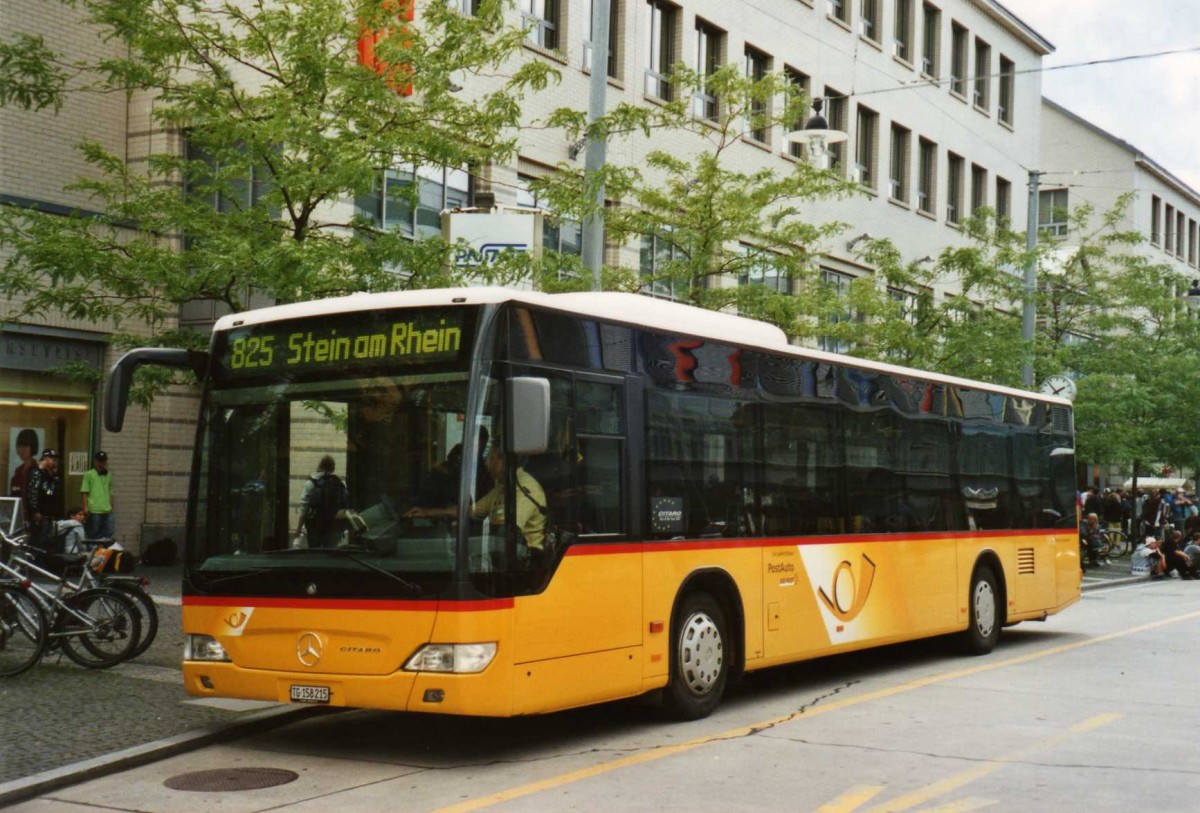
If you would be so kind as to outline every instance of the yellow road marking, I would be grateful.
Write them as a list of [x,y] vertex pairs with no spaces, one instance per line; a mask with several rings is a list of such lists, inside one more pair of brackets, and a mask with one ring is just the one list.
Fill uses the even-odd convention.
[[1092,717],[1059,734],[1049,737],[1029,746],[977,765],[958,774],[902,795],[888,802],[870,809],[865,813],[900,813],[925,803],[936,797],[951,793],[1008,765],[1055,746],[1075,735],[1093,730],[1121,718],[1120,714],[1106,713]]
[[817,813],[850,813],[858,808],[862,804],[868,801],[884,790],[884,786],[855,786],[830,802],[818,808]]
[[675,745],[643,752],[480,797],[438,809],[433,813],[467,813],[614,771],[686,752],[713,743],[745,737],[759,730],[795,720],[800,720],[912,691],[929,686],[1025,663],[1165,626],[1200,618],[1200,610],[1182,615],[1166,617],[1155,621],[1068,644],[1061,645],[1006,659],[917,679],[905,684],[874,691],[806,709],[799,718],[791,714]]

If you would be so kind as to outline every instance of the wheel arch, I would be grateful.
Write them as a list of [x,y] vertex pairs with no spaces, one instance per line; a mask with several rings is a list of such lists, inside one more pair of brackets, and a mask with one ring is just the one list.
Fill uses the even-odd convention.
[[672,606],[670,630],[674,630],[681,604],[685,596],[695,592],[707,593],[718,602],[725,613],[730,635],[733,639],[727,651],[733,655],[730,665],[730,678],[735,679],[743,675],[745,664],[745,619],[744,604],[735,580],[728,572],[719,567],[699,569],[688,574],[679,587]]

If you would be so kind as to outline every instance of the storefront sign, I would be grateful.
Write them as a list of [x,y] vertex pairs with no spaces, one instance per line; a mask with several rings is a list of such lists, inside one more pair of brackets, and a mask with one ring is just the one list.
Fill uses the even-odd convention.
[[12,369],[32,371],[47,371],[69,362],[83,362],[97,369],[101,368],[104,346],[98,343],[89,343],[54,337],[5,332],[0,334],[0,369]]

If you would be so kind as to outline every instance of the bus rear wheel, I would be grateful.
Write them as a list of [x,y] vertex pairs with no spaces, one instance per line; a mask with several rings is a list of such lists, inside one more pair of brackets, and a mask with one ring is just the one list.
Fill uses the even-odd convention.
[[992,567],[985,564],[979,566],[973,575],[968,599],[969,607],[969,626],[963,637],[964,648],[969,655],[980,655],[990,653],[997,644],[1004,619],[1003,615],[997,577]]
[[724,612],[718,602],[709,594],[697,592],[686,595],[681,602],[672,630],[670,677],[664,695],[664,707],[671,717],[681,720],[695,720],[708,716],[720,702],[728,678],[729,662],[726,646],[730,641]]

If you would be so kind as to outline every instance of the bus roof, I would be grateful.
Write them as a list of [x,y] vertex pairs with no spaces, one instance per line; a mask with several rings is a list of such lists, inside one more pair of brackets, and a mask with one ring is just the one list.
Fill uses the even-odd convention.
[[617,292],[584,292],[551,294],[497,287],[466,287],[375,293],[358,293],[342,297],[281,305],[224,316],[215,325],[215,332],[238,327],[331,314],[398,308],[494,304],[517,302],[604,320],[700,338],[709,339],[825,362],[850,365],[871,371],[967,387],[1070,407],[1071,402],[1063,398],[791,345],[782,329],[765,322],[638,294]]

